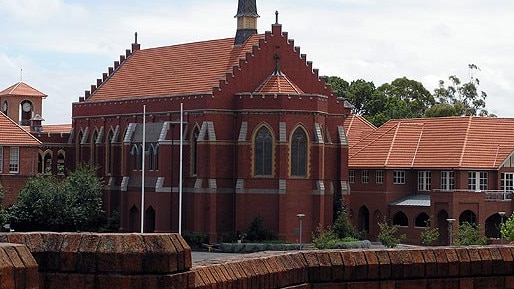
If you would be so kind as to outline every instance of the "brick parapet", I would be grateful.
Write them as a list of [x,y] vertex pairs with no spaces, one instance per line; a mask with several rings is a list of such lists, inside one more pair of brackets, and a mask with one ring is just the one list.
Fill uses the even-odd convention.
[[244,259],[232,258],[200,263],[192,269],[196,275],[195,289],[210,288],[288,288],[393,288],[397,289],[414,288],[514,288],[513,267],[514,246],[471,246],[469,247],[437,247],[404,249],[303,251],[292,253],[247,255]]
[[177,234],[107,234],[85,233],[10,233],[0,234],[0,242],[24,244],[39,266],[41,288],[169,288],[161,286],[168,284],[182,284],[180,288],[192,288],[194,281],[194,274],[190,270],[192,265],[190,248],[184,240]]
[[39,289],[39,281],[38,266],[35,260],[26,246],[18,244],[12,244],[0,243],[0,288],[11,289]]

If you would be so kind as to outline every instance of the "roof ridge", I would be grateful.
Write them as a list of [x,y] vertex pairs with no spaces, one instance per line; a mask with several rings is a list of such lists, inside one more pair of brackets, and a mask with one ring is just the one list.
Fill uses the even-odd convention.
[[423,134],[425,126],[425,124],[423,123],[419,124],[422,126],[418,139],[418,141],[416,147],[411,164],[411,167],[414,167],[414,165],[417,155],[421,141]]
[[20,81],[18,82],[13,86],[12,87],[12,88],[9,92],[8,94],[12,94],[15,90],[22,82]]
[[[398,124],[395,124],[390,128],[386,130],[375,138],[370,141],[356,152],[354,153],[350,156],[348,157],[352,157],[359,153],[366,148],[370,146],[378,140],[383,136],[393,129],[395,129]],[[374,133],[371,133],[365,137],[366,139],[369,135],[370,136]],[[364,140],[362,139],[357,143],[359,143]]]
[[0,112],[0,117],[2,116],[14,125],[21,130],[26,134],[32,139],[36,141],[37,143],[41,144],[43,143],[28,131],[23,128],[22,126],[17,123],[12,119],[8,116],[2,112]]
[[462,146],[461,155],[459,161],[459,167],[461,167],[463,162],[464,156],[467,148],[467,144],[469,136],[469,133],[471,129],[471,124],[473,119],[470,115],[470,117],[468,117],[468,126],[467,126],[463,144]]
[[402,123],[400,120],[395,126],[395,132],[393,136],[393,138],[391,142],[387,156],[384,163],[384,167],[387,167],[387,165],[389,161],[390,156],[392,152],[399,129]]

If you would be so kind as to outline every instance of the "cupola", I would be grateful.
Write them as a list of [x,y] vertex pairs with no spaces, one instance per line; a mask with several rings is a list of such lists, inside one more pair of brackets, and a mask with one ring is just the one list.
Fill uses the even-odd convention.
[[237,29],[235,38],[234,45],[237,46],[244,44],[252,35],[257,34],[257,17],[258,19],[256,0],[238,0],[238,10],[235,16],[237,19]]

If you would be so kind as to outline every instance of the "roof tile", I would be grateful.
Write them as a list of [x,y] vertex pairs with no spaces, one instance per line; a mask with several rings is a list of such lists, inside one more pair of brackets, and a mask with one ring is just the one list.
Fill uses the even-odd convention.
[[4,114],[0,112],[0,146],[40,146],[41,142],[20,126],[11,119]]

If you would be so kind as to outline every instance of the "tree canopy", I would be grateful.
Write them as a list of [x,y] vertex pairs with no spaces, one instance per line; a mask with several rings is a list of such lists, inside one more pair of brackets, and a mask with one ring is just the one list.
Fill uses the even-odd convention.
[[385,83],[377,87],[371,82],[360,79],[350,82],[335,76],[327,77],[327,81],[332,87],[333,91],[354,105],[352,113],[364,116],[369,121],[375,125],[379,126],[391,119],[451,116],[487,116],[489,112],[485,109],[487,93],[478,90],[479,82],[478,78],[474,77],[474,72],[480,69],[472,63],[468,66],[470,73],[470,80],[464,84],[456,75],[450,75],[448,84],[441,79],[438,86],[432,94],[425,88],[421,82],[403,77],[397,78],[390,83]]
[[28,180],[25,186],[21,191],[16,202],[9,210],[11,221],[11,227],[19,231],[94,231],[98,230],[105,221],[104,212],[102,208],[102,182],[96,175],[94,170],[86,166],[81,166],[76,171],[71,173],[65,179],[58,179],[53,176],[45,175],[39,175]]

